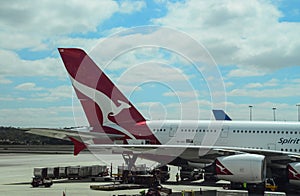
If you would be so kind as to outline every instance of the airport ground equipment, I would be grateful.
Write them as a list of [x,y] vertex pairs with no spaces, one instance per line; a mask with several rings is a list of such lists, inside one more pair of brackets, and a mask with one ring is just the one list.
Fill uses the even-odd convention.
[[45,167],[36,167],[38,168],[34,168],[33,174],[35,178],[36,177],[42,178],[42,179],[47,177],[47,168]]
[[159,165],[159,166],[155,168],[159,169],[160,173],[160,176],[159,177],[161,182],[163,183],[167,181],[168,179],[169,181],[170,175],[169,173],[170,169],[167,165]]
[[202,178],[202,172],[198,169],[197,169],[190,167],[182,167],[180,170],[180,178],[183,182],[183,180],[187,180],[191,181],[198,180]]
[[71,166],[67,167],[67,171],[66,169],[68,179],[77,179],[79,178],[79,174],[80,166]]
[[63,178],[74,179],[86,179],[90,178],[92,182],[93,181],[109,180],[111,179],[106,178],[109,174],[109,168],[105,165],[80,166],[76,166],[58,167],[35,167],[33,173],[34,177],[37,177],[43,179],[59,179]]
[[275,182],[273,178],[267,178],[265,181],[265,188],[266,190],[277,191],[278,187]]
[[35,177],[32,178],[31,186],[32,184],[32,187],[40,187],[42,186],[47,188],[51,186],[52,186],[53,183],[52,180],[44,178],[38,177],[33,176]]

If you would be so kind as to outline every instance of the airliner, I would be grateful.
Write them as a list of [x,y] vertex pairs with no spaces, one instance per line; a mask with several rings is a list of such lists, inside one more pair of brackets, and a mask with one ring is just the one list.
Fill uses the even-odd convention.
[[58,129],[32,128],[27,132],[62,139],[71,140],[74,144],[74,156],[86,148],[92,151],[111,150],[117,153],[127,153],[133,155],[128,162],[132,164],[139,157],[176,166],[187,166],[201,168],[213,168],[214,173],[218,179],[226,180],[236,183],[261,184],[268,178],[275,178],[282,186],[289,183],[300,187],[300,123],[292,122],[234,121],[225,113],[221,109],[221,118],[214,120],[146,120],[136,108],[121,92],[107,76],[82,49],[74,48],[59,48],[58,50],[69,76],[77,96],[82,106],[90,126],[72,129]]

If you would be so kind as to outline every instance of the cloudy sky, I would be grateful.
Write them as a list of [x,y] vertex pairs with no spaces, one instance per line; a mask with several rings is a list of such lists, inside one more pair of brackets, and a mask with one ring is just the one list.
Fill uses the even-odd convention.
[[[88,52],[99,65],[148,119],[211,119],[211,108],[225,109],[234,120],[249,120],[249,105],[253,105],[253,120],[273,120],[272,108],[276,107],[276,119],[284,121],[298,121],[296,104],[300,102],[300,41],[299,37],[300,27],[300,3],[296,1],[275,0],[271,1],[197,1],[166,1],[162,0],[148,1],[53,1],[41,0],[19,1],[0,1],[0,35],[1,39],[0,50],[0,125],[22,127],[58,127],[86,125],[80,106],[76,100],[68,76],[57,51],[57,47],[78,47]],[[205,74],[208,67],[214,66],[214,75]],[[203,56],[210,57],[209,63],[197,61]],[[195,69],[195,64],[200,66]],[[109,54],[113,51],[114,55]]]

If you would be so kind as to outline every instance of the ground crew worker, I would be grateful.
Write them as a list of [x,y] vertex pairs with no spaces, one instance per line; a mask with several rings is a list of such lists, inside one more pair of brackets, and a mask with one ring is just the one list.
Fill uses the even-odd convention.
[[180,181],[179,180],[179,176],[177,172],[176,177],[176,182]]

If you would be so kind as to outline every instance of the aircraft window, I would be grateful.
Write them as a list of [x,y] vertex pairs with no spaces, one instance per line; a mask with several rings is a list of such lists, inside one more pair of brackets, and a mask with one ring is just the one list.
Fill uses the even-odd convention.
[[290,133],[291,134],[293,134],[292,130]]
[[288,149],[285,149],[285,151],[288,151]]
[[297,149],[294,149],[294,152],[297,152]]
[[269,133],[272,133],[272,131],[269,131]]
[[284,131],[280,132],[283,134],[284,134]]
[[251,130],[249,130],[249,133],[251,133]]
[[237,130],[237,133],[239,133],[239,130]]
[[281,131],[277,131],[277,134],[281,133],[279,132]]
[[288,131],[286,131],[286,134],[288,134]]
[[166,131],[166,129],[163,130]]
[[273,134],[276,134],[276,131],[273,131]]
[[241,130],[241,133],[243,133],[243,130]]
[[193,140],[191,139],[186,139],[186,143],[193,143]]
[[290,149],[290,152],[292,152],[292,149]]
[[260,132],[263,133],[263,131]]
[[213,131],[216,132],[216,130]]
[[267,131],[264,132],[267,133]]
[[283,151],[283,149],[280,150]]
[[245,130],[245,133],[247,133],[247,130]]
[[162,131],[162,129],[159,130]]
[[235,133],[235,130],[233,130],[233,133]]

